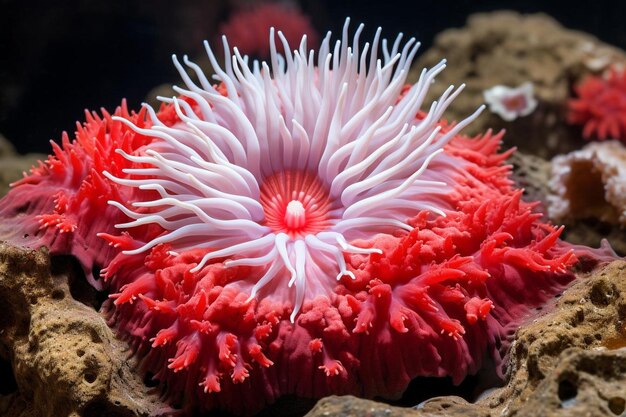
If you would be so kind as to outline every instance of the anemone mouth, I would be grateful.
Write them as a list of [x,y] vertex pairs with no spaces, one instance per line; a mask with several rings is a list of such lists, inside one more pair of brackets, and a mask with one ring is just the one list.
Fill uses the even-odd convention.
[[264,225],[268,226],[274,233],[284,233],[293,239],[298,238],[303,238],[310,234],[315,234],[326,230],[336,222],[338,211],[336,202],[331,199],[326,188],[318,178],[312,173],[292,170],[276,173],[263,179],[260,189],[260,202],[264,210],[265,218]]

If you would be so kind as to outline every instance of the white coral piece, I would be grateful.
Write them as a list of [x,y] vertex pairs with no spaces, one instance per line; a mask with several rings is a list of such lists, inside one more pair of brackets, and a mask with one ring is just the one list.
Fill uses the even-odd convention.
[[532,82],[527,82],[515,88],[502,85],[498,85],[484,91],[483,94],[485,100],[488,105],[491,112],[497,114],[505,121],[513,121],[519,117],[523,117],[532,113],[536,108],[538,103],[534,95],[534,87]]
[[551,195],[548,196],[548,213],[551,218],[557,221],[594,217],[612,223],[626,225],[626,148],[620,141],[604,141],[590,143],[580,150],[564,155],[559,155],[552,160],[552,176],[550,180]]

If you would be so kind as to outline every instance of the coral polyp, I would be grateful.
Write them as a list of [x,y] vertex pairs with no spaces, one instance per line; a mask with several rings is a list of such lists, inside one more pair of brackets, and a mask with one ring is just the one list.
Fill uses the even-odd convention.
[[244,54],[266,59],[270,57],[270,43],[267,34],[271,27],[281,31],[289,43],[293,45],[298,43],[304,34],[306,35],[311,45],[318,46],[319,38],[318,33],[312,24],[310,18],[299,10],[296,4],[284,1],[280,2],[268,1],[245,5],[234,11],[226,22],[220,26],[220,31]]
[[[68,138],[49,161],[19,183],[0,204],[0,230],[12,243],[52,247],[54,253],[76,254],[87,270],[99,266],[112,301],[105,306],[114,326],[140,359],[141,371],[153,374],[172,404],[183,404],[188,412],[220,408],[240,414],[254,413],[287,393],[313,398],[331,394],[395,397],[417,376],[450,376],[456,384],[479,369],[487,352],[499,363],[509,330],[571,280],[575,254],[558,239],[561,229],[542,222],[535,204],[524,202],[509,178],[509,166],[502,164],[510,152],[498,154],[501,134],[468,138],[458,133],[479,114],[482,108],[455,124],[441,120],[444,111],[464,87],[448,88],[435,103],[423,104],[429,87],[446,62],[424,71],[412,87],[404,84],[417,47],[415,40],[386,42],[378,29],[371,43],[360,44],[361,24],[350,41],[348,21],[340,40],[332,44],[329,32],[317,53],[308,49],[305,36],[294,51],[283,34],[276,34],[286,54],[277,54],[274,30],[270,31],[270,62],[251,62],[224,41],[227,59],[222,69],[207,43],[205,47],[216,74],[212,80],[192,61],[173,59],[185,85],[157,111],[146,105],[138,115],[122,110],[98,120],[91,118],[71,145]],[[25,233],[7,233],[16,219]],[[85,252],[85,247],[99,248],[106,241],[110,249]]]
[[587,139],[597,139],[601,140],[612,139],[626,141],[626,71],[622,69],[610,68],[604,77],[598,76],[588,76],[575,87],[576,97],[571,99],[568,104],[569,109],[568,120],[571,124],[583,125],[583,137]]

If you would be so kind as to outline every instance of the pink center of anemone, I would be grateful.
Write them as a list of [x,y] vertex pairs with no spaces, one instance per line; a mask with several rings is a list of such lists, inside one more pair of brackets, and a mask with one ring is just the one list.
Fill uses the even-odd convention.
[[315,234],[328,228],[331,224],[330,213],[332,209],[332,203],[324,186],[313,174],[296,171],[288,171],[275,174],[264,179],[260,190],[261,194],[260,201],[265,213],[265,224],[276,233],[285,233],[292,238],[304,237],[308,234]]

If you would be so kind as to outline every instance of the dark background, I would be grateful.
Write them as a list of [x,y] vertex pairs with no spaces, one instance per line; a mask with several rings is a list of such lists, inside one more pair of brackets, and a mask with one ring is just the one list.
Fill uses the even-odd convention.
[[[163,0],[57,1],[0,0],[0,133],[8,138],[20,152],[48,152],[50,139],[58,139],[63,130],[74,131],[75,120],[82,120],[84,109],[115,108],[125,96],[131,108],[137,108],[152,88],[165,82],[177,82],[178,77],[171,63],[171,53],[199,55],[202,39],[215,39],[219,22],[227,18],[236,0],[177,1],[173,2]],[[436,34],[448,28],[463,26],[468,15],[477,12],[511,8],[523,12],[544,12],[554,17],[567,27],[590,32],[606,42],[626,49],[626,0],[567,1],[531,0],[520,1],[451,0],[376,1],[300,0],[301,8],[310,15],[320,34],[331,28],[337,34],[346,16],[351,16],[354,23],[365,22],[368,36],[380,25],[388,38],[400,31],[418,38],[426,50]]]

